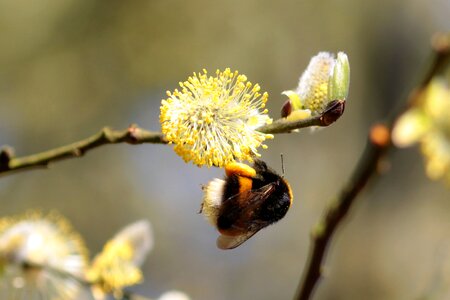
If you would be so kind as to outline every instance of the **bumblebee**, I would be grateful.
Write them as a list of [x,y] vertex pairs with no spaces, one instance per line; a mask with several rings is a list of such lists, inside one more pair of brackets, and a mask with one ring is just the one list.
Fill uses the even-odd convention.
[[255,160],[253,166],[240,163],[231,163],[225,167],[226,175],[224,179],[216,178],[203,187],[204,197],[200,212],[205,215],[211,224],[217,228],[220,234],[217,240],[217,246],[221,249],[232,249],[239,246],[263,228],[278,221],[284,217],[292,203],[293,197],[291,187],[284,178],[271,169],[262,160]]

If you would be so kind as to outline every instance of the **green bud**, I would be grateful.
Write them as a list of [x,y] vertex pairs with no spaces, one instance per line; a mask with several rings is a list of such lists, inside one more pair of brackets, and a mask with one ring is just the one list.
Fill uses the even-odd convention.
[[330,78],[328,85],[328,98],[331,100],[346,100],[348,95],[350,76],[350,67],[347,55],[342,52],[338,52],[336,62],[334,67],[332,76]]

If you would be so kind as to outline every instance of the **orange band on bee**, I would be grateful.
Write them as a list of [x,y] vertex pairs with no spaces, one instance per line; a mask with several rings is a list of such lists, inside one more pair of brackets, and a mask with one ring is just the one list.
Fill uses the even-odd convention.
[[[246,195],[246,193],[252,190],[252,179],[245,177],[239,177],[239,194],[242,195]],[[244,198],[244,201],[246,197],[244,196],[245,197],[240,197],[239,201],[241,202],[241,198]]]
[[225,166],[225,171],[227,176],[230,176],[234,174],[237,175],[247,177],[255,177],[256,175],[256,170],[253,168],[245,164],[234,162]]

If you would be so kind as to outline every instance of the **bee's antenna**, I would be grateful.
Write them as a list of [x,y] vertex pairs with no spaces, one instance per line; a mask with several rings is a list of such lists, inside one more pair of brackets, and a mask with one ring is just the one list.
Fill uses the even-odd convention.
[[281,158],[281,165],[282,173],[282,177],[284,177],[285,173],[284,164],[284,160],[283,153],[280,154]]

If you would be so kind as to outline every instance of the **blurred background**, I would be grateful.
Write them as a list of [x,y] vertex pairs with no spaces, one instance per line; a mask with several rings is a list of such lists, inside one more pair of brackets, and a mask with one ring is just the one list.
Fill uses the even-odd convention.
[[[335,125],[312,134],[307,130],[292,135],[277,135],[261,153],[270,166],[281,172],[280,153],[284,154],[287,178],[292,185],[295,197],[293,207],[281,222],[262,231],[242,246],[232,251],[220,251],[215,245],[217,233],[198,212],[202,198],[201,186],[213,178],[223,176],[222,170],[197,167],[183,162],[168,145],[114,145],[97,148],[82,158],[59,162],[47,170],[35,170],[0,178],[1,216],[24,213],[27,209],[57,210],[68,218],[85,239],[93,257],[121,227],[138,219],[150,219],[155,232],[155,245],[144,266],[145,282],[132,290],[146,296],[155,297],[170,289],[183,290],[193,299],[292,299],[302,273],[310,244],[309,233],[326,205],[347,180],[363,149],[369,127],[392,111],[419,79],[430,58],[429,42],[432,32],[450,30],[450,4],[449,0],[313,1],[192,1],[170,0],[133,1],[51,0],[32,1],[0,0],[0,144],[14,146],[17,155],[27,155],[76,141],[94,134],[106,125],[121,130],[133,122],[151,130],[160,130],[158,119],[160,102],[167,90],[173,90],[194,71],[229,68],[238,70],[269,93],[269,113],[276,118],[285,99],[280,92],[296,87],[300,74],[318,51],[347,52],[351,66],[350,92],[345,114]],[[433,294],[439,295],[436,299],[450,298],[450,193],[442,182],[432,182],[426,178],[418,147],[390,153],[391,170],[364,191],[333,241],[326,262],[326,277],[316,290],[315,299],[414,299]]]

